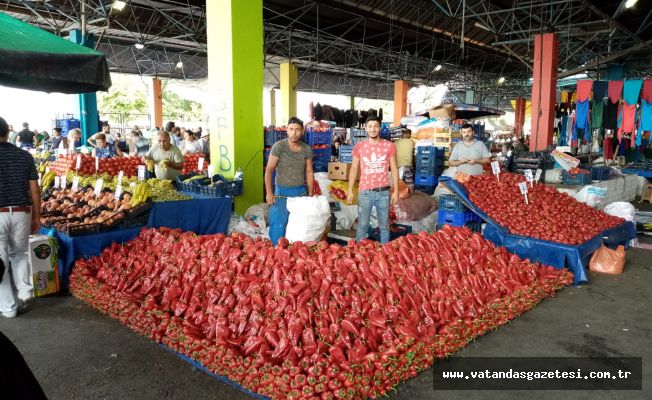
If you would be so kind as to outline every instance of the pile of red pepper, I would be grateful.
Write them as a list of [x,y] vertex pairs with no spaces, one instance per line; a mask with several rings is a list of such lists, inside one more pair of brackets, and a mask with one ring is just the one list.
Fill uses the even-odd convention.
[[528,187],[528,205],[517,184],[527,181],[524,176],[510,173],[501,173],[499,182],[494,175],[484,175],[472,176],[464,185],[468,192],[470,200],[494,220],[515,234],[566,244],[577,245],[592,239],[603,231],[618,226],[625,222],[622,218],[611,216],[576,200],[565,193],[561,193],[551,186],[538,183]]
[[378,398],[400,382],[429,367],[435,359],[453,353],[475,338],[510,320],[573,281],[572,273],[529,262],[506,252],[466,228],[445,227],[434,234],[407,235],[382,246],[369,240],[343,247],[324,243],[290,244],[283,240],[274,248],[269,241],[250,238],[240,234],[200,236],[169,229],[143,230],[139,237],[123,246],[116,243],[91,260],[77,260],[69,288],[74,295],[141,334],[197,360],[211,370],[269,398]]

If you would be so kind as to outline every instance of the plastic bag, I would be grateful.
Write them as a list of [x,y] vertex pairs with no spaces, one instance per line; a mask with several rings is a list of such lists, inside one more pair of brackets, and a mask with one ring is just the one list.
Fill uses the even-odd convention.
[[603,244],[599,249],[595,251],[591,258],[589,266],[590,271],[607,274],[616,275],[621,274],[623,270],[625,262],[625,253],[624,246],[620,245],[614,250],[610,249]]
[[394,210],[397,217],[397,221],[410,221],[419,220],[434,212],[437,208],[437,200],[421,192],[414,192],[409,198],[403,199],[399,199],[399,201],[394,204]]
[[265,228],[268,226],[269,218],[269,212],[270,206],[265,203],[261,203],[252,206],[248,208],[244,215],[244,220],[252,222],[261,228]]
[[608,189],[595,186],[586,186],[580,190],[574,197],[579,202],[585,203],[591,207],[596,207],[606,198]]
[[400,180],[399,181],[399,199],[405,199],[409,197],[410,197],[410,193],[409,189],[407,185],[404,181]]
[[[347,199],[349,181],[333,181],[328,188],[330,195],[342,203],[348,204]],[[353,189],[353,200],[352,204],[357,204],[358,194],[358,190],[359,182],[355,182]]]
[[318,183],[320,187],[321,193],[324,194],[328,192],[329,187],[333,181],[329,179],[328,178],[328,174],[325,172],[317,172],[319,173],[314,173],[314,181]]
[[330,207],[326,196],[316,196],[312,197],[292,197],[287,199],[287,207],[289,214],[285,237],[291,242],[300,241],[307,242],[320,240],[323,234],[330,216]]
[[620,217],[626,220],[626,221],[635,222],[636,216],[636,210],[634,206],[630,203],[626,202],[615,202],[606,206],[603,211],[609,215]]

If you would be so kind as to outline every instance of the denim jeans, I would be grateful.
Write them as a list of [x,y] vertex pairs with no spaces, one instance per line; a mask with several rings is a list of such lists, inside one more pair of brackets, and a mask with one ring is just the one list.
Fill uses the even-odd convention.
[[270,239],[273,245],[277,244],[279,239],[285,236],[289,215],[287,208],[287,197],[297,197],[307,194],[306,187],[303,185],[295,187],[285,187],[277,185],[275,189],[275,196],[284,196],[282,197],[277,197],[274,204],[270,207],[269,216],[269,233]]
[[378,222],[380,230],[380,243],[388,243],[390,238],[389,224],[390,190],[379,192],[366,190],[360,192],[358,196],[358,226],[356,234],[356,241],[360,241],[368,237],[368,233],[372,209],[375,205]]

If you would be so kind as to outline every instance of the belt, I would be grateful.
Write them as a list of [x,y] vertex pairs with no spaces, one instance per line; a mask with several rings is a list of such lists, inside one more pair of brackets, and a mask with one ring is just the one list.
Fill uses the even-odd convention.
[[369,191],[378,192],[389,191],[391,187],[389,186],[382,186],[384,187],[380,187],[371,189],[366,189]]
[[0,208],[0,213],[9,212],[31,212],[31,207],[27,206],[22,206],[18,207],[6,207]]

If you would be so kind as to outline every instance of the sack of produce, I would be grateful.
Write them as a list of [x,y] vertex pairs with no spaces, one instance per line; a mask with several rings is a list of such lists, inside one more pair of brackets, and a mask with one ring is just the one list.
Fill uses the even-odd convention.
[[434,212],[437,208],[437,200],[434,198],[420,192],[416,192],[406,199],[399,199],[399,201],[394,204],[394,209],[397,217],[397,221],[410,221],[419,220]]
[[610,249],[603,244],[592,256],[590,262],[589,267],[590,271],[613,275],[621,274],[623,270],[625,262],[625,251],[623,245],[619,246],[614,250]]
[[607,214],[625,219],[627,221],[635,222],[636,214],[636,209],[631,203],[627,202],[614,202],[606,206],[603,211]]
[[325,229],[330,216],[330,207],[326,196],[316,196],[312,197],[293,197],[287,199],[287,208],[289,212],[289,217],[285,237],[291,242],[301,241],[302,242],[307,242],[320,240]]

